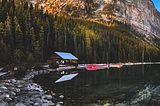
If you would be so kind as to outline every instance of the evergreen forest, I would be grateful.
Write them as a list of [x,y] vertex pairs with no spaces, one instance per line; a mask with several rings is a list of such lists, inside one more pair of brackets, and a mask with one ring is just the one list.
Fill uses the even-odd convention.
[[30,62],[31,60],[35,62],[44,62],[56,51],[69,52],[75,55],[79,59],[79,63],[101,63],[124,62],[140,62],[159,61],[160,57],[160,50],[156,47],[142,40],[138,33],[132,31],[128,24],[123,24],[119,22],[114,26],[108,26],[102,23],[86,19],[78,18],[71,17],[62,15],[58,15],[54,13],[43,12],[43,10],[33,6],[32,4],[28,5],[28,3],[22,3],[19,5],[15,5],[14,0],[3,0],[0,3],[0,66],[13,63],[18,64],[24,62]]

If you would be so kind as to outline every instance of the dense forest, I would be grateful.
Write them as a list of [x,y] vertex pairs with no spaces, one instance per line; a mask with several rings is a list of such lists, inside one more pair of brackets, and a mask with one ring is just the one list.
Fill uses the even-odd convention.
[[22,3],[19,5],[15,5],[14,0],[3,0],[0,3],[0,61],[0,65],[2,65],[14,63],[18,64],[22,62],[28,62],[32,61],[39,62],[45,62],[52,55],[54,51],[70,52],[79,58],[79,63],[97,63],[120,62],[134,62],[155,61],[159,61],[160,57],[160,51],[155,47],[148,44],[143,41],[138,37],[136,37],[136,33],[130,31],[129,25],[125,25],[121,23],[117,22],[117,26],[107,26],[98,22],[93,21],[84,19],[76,18],[61,15],[53,14],[55,13],[50,14],[46,12],[44,14],[43,10],[37,8],[37,6],[33,7],[33,4],[28,5],[28,3]]

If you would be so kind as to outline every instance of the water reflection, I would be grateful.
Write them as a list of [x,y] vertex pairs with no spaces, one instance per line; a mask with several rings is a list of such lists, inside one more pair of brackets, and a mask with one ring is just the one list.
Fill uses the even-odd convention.
[[155,78],[155,77],[159,76],[159,72],[160,66],[158,65],[138,65],[136,66],[124,66],[120,69],[114,68],[107,69],[94,71],[80,70],[76,70],[79,72],[78,76],[77,76],[70,81],[62,82],[56,84],[54,83],[57,79],[61,77],[57,75],[57,72],[53,72],[49,74],[42,75],[34,77],[34,81],[41,85],[45,86],[47,90],[48,89],[54,92],[58,95],[64,95],[64,100],[63,98],[64,103],[72,106],[78,105],[82,106],[83,105],[95,103],[100,103],[100,101],[108,101],[113,102],[116,104],[121,101],[125,101],[129,100],[132,96],[132,91],[148,81]]

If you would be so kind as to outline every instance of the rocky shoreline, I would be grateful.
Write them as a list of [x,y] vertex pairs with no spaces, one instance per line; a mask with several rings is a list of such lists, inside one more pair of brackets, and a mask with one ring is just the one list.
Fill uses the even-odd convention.
[[[31,79],[36,75],[47,73],[49,73],[48,72],[44,70],[39,70],[41,71],[27,71],[25,77],[20,80],[17,79],[12,77],[10,78],[0,80],[0,106],[60,106],[64,103],[61,101],[53,103],[54,99],[55,93],[53,93],[50,95],[47,94],[47,91],[44,91],[42,87],[39,85],[35,83],[33,83]],[[58,98],[62,98],[64,96],[62,95]]]

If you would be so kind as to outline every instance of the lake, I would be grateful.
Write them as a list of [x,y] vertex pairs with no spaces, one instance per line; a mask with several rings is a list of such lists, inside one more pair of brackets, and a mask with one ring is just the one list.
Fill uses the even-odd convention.
[[[53,94],[55,97],[54,102],[61,101],[63,102],[63,105],[70,106],[87,106],[96,105],[100,106],[101,105],[116,105],[125,103],[128,104],[137,89],[142,89],[144,85],[154,79],[160,75],[160,65],[156,64],[151,64],[153,65],[140,65],[124,66],[121,68],[114,68],[97,70],[93,71],[83,70],[67,70],[70,71],[77,71],[78,75],[72,79],[73,80],[62,82],[56,83],[54,82],[62,76],[57,72],[50,72],[49,74],[45,74],[37,76],[32,80],[43,87],[44,89],[48,91],[48,94]],[[60,94],[64,96],[64,98],[59,98]]]

